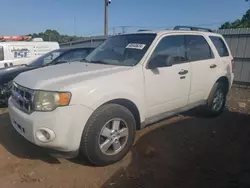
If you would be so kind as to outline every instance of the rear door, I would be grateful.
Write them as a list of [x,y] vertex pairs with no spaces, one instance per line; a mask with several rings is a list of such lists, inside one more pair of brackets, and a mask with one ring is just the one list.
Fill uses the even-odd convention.
[[219,58],[226,61],[230,60],[231,62],[231,58],[232,58],[228,48],[226,44],[225,40],[218,36],[209,36],[209,37],[216,48],[218,53],[221,58]]
[[209,90],[214,81],[214,77],[216,76],[216,70],[218,66],[216,62],[215,57],[212,51],[210,46],[204,36],[200,35],[185,35],[185,39],[187,56],[188,61],[191,63],[192,74],[191,79],[191,83],[190,94],[188,103],[191,104],[203,101],[206,98],[207,90]]
[[225,40],[221,37],[217,36],[211,36],[208,38],[210,38],[217,51],[220,58],[219,57],[220,64],[220,68],[223,70],[227,70],[228,75],[232,75],[231,74],[233,71],[234,67],[233,63],[233,58],[227,45],[226,44]]

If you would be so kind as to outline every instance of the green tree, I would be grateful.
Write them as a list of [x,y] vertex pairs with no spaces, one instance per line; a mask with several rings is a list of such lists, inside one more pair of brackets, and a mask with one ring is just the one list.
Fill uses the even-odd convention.
[[[237,28],[250,28],[250,8],[242,17],[241,19],[238,19],[233,22],[225,22],[225,23],[221,25],[220,29],[224,29]],[[246,0],[246,1],[250,1],[250,0]]]
[[29,35],[32,36],[34,38],[41,38],[45,41],[55,41],[61,43],[69,42],[79,40],[85,39],[83,37],[73,36],[65,35],[61,35],[58,31],[49,29],[48,29],[44,32],[43,32],[31,34]]

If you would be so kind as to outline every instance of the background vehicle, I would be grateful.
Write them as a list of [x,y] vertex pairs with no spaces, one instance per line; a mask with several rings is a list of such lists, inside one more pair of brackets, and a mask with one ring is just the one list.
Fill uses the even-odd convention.
[[0,68],[2,68],[15,65],[26,64],[30,63],[33,60],[37,58],[42,55],[46,54],[46,53],[56,49],[59,49],[59,45],[58,42],[46,42],[42,40],[44,39],[38,38],[34,38],[29,41],[10,41],[0,40]]
[[146,31],[128,34],[117,35],[109,38],[91,53],[86,58],[82,63],[62,64],[24,73],[15,78],[13,85],[12,95],[9,100],[9,112],[12,124],[17,131],[28,140],[39,146],[50,148],[62,152],[70,153],[80,151],[92,163],[96,165],[104,165],[111,164],[123,158],[131,148],[134,140],[136,129],[143,129],[146,125],[202,105],[206,116],[216,116],[222,113],[225,105],[227,95],[233,81],[233,58],[223,37],[219,34],[214,33],[208,29],[191,27],[183,27],[192,31],[181,30],[182,27],[177,27],[173,30],[155,31]]
[[50,65],[52,65],[69,62],[72,61],[79,61],[85,58],[94,48],[64,48],[60,49],[54,50],[46,54],[31,62],[30,64],[26,65],[18,65],[1,69],[0,70],[0,104],[2,105],[6,105],[9,97],[10,95],[10,91],[12,80],[19,74],[23,72],[31,70]]

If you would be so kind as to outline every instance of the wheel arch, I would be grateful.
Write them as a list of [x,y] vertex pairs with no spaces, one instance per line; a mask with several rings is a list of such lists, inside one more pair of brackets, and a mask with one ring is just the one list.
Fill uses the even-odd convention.
[[222,76],[218,79],[217,79],[216,83],[223,83],[221,84],[225,85],[226,93],[230,92],[229,91],[230,83],[229,84],[229,80],[226,76]]
[[229,78],[228,77],[223,75],[224,76],[220,76],[219,79],[218,77],[216,81],[215,79],[212,85],[211,85],[207,92],[207,94],[205,98],[206,101],[209,97],[211,93],[214,89],[217,84],[220,83],[224,84],[225,85],[226,93],[227,94],[229,92],[230,86]]
[[103,106],[107,104],[118,104],[123,106],[129,110],[130,110],[134,117],[136,121],[136,129],[139,130],[141,129],[141,118],[139,110],[136,104],[132,101],[128,99],[123,98],[119,98],[117,99],[113,99],[102,104],[101,106]]

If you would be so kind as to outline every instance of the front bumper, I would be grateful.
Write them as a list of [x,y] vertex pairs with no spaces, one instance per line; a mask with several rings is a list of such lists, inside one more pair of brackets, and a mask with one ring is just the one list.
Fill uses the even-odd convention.
[[[16,107],[15,103],[11,96],[8,102],[8,106],[11,123],[18,133],[19,133],[29,141],[39,146],[55,150],[64,152],[68,152],[77,151],[79,148],[83,130],[86,123],[93,111],[86,107],[78,105],[74,105],[65,107],[60,107],[55,110],[51,112],[34,112],[31,114],[27,114]],[[44,129],[48,130],[54,133],[54,139],[48,142],[43,142],[38,139],[38,132]]]

